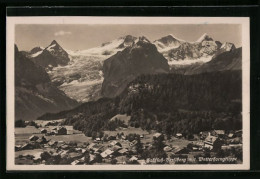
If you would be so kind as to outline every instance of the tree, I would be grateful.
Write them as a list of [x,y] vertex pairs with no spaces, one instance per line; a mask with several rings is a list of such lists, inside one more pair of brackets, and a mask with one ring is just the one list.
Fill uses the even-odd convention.
[[136,150],[139,155],[142,155],[143,151],[143,146],[140,140],[140,138],[137,138],[137,142],[135,146]]
[[26,127],[25,120],[24,122],[21,118],[20,120],[15,121],[15,127]]

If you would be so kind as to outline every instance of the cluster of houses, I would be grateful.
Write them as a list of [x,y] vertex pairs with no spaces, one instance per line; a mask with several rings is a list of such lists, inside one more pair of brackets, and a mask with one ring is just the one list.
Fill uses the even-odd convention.
[[[138,142],[136,139],[130,140],[126,135],[109,136],[105,142],[103,138],[97,137],[89,143],[79,143],[77,144],[69,142],[48,140],[43,136],[32,135],[27,143],[15,146],[15,151],[27,150],[42,149],[38,152],[31,155],[21,156],[16,157],[16,164],[44,164],[47,162],[45,158],[42,158],[42,153],[47,152],[50,158],[58,158],[66,164],[76,165],[85,164],[98,164],[102,163],[109,164],[142,164],[140,165],[148,164],[147,161],[139,156],[136,150],[136,146]],[[170,145],[165,145],[163,149],[168,156],[175,155],[185,155],[193,157],[196,153],[203,153],[206,147],[210,150],[214,149],[215,142],[222,141],[221,145],[221,149],[228,149],[234,147],[242,147],[242,131],[237,131],[227,132],[223,130],[214,130],[201,132],[194,140],[190,141],[189,146],[181,148]],[[56,126],[51,128],[51,130],[41,129],[41,133],[46,135],[66,135],[71,134],[72,128],[64,126]],[[186,140],[182,133],[178,133],[174,136],[176,140]],[[161,133],[156,133],[152,136],[154,140],[160,138],[164,139],[164,135]],[[151,141],[143,144],[143,149],[148,150],[152,147]],[[141,142],[145,137],[145,135],[140,135]]]
[[70,135],[74,134],[73,126],[55,126],[50,128],[43,128],[40,130],[42,134],[45,134],[46,136],[55,135]]

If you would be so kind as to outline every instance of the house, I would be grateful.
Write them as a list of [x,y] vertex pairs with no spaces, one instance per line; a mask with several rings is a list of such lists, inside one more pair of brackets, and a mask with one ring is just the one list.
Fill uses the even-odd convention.
[[169,152],[173,149],[171,147],[167,146],[162,149],[166,152]]
[[28,150],[33,149],[33,145],[29,143],[25,143],[27,144],[22,145],[21,150]]
[[116,140],[116,136],[110,136],[109,135],[108,140]]
[[111,150],[115,152],[123,148],[117,145],[116,145],[114,146],[110,149],[113,149]]
[[114,153],[115,152],[109,149],[106,149],[105,151],[100,154],[102,158],[105,158]]
[[47,132],[47,130],[46,129],[42,129],[40,130],[42,134],[46,134]]
[[15,151],[17,151],[21,150],[21,147],[23,146],[19,145],[15,145]]
[[95,143],[91,143],[88,147],[88,149],[91,149],[98,148],[98,145]]
[[234,133],[229,133],[228,136],[228,138],[233,138],[234,137]]
[[162,134],[160,133],[155,133],[153,136],[153,138],[157,138],[156,139],[162,136]]
[[101,142],[101,139],[98,137],[94,139],[94,142],[98,142],[97,143]]
[[216,141],[218,137],[214,136],[211,136],[211,135],[207,137],[204,142],[204,147],[209,148],[211,151],[213,149],[213,145],[215,141]]
[[73,126],[63,126],[65,127],[67,131],[67,135],[71,135],[75,133],[74,132]]
[[136,139],[135,141],[134,139],[133,141],[129,143],[130,147],[132,147],[136,145],[137,143]]
[[117,152],[120,153],[122,155],[126,154],[128,151],[128,150],[124,148],[122,149],[121,149]]
[[68,153],[68,157],[72,159],[79,159],[81,156],[82,158],[82,154],[81,154],[74,152],[70,152],[72,153]]
[[225,135],[225,131],[223,130],[213,130],[212,133],[213,136],[219,137],[223,137]]
[[36,139],[36,142],[42,144],[46,144],[48,142],[46,138],[45,138],[43,135],[41,139],[40,137],[37,141]]
[[110,146],[112,146],[112,147],[116,145],[122,147],[121,143],[120,143],[117,141],[112,141],[111,143],[110,141]]
[[176,136],[178,138],[182,138],[183,135],[181,133],[177,133]]
[[144,160],[137,160],[137,162],[141,165],[146,165],[146,161]]
[[55,134],[60,135],[67,135],[67,129],[65,127],[61,127],[57,129],[57,133]]
[[39,139],[39,137],[34,135],[33,135],[28,139],[31,141],[35,141]]
[[140,134],[140,138],[144,138],[144,137],[143,133],[141,136]]
[[48,142],[48,145],[52,147],[53,146],[57,144],[59,142],[51,140]]
[[133,156],[128,160],[131,161],[137,161],[139,159],[135,156]]

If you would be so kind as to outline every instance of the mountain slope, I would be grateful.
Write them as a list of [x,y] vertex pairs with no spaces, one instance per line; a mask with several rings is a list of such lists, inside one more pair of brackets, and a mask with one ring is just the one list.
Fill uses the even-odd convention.
[[227,120],[229,125],[224,125],[226,130],[241,128],[241,112],[242,88],[241,84],[242,76],[241,71],[222,71],[224,72],[207,73],[196,75],[156,74],[150,75],[142,75],[138,77],[133,81],[129,83],[123,92],[115,98],[102,98],[97,101],[85,103],[74,109],[60,112],[55,114],[46,114],[38,118],[42,120],[65,118],[65,124],[73,125],[77,129],[82,130],[86,135],[90,136],[94,132],[105,130],[109,124],[109,119],[118,114],[126,114],[131,116],[129,125],[138,127],[139,126],[147,130],[153,129],[173,134],[177,132],[196,132],[213,129],[213,125],[217,129],[223,129],[222,120]]
[[143,74],[166,73],[168,72],[169,68],[167,61],[156,49],[155,45],[151,44],[149,40],[144,37],[140,37],[138,42],[111,57],[104,61],[103,69],[104,77],[104,81],[102,85],[101,94],[106,97],[114,97],[120,94],[124,89],[129,82],[135,79],[138,75]]
[[47,112],[57,112],[62,110],[69,109],[75,107],[78,103],[66,96],[63,92],[59,90],[52,84],[48,75],[42,67],[36,65],[29,59],[23,54],[19,52],[17,46],[15,46],[15,116],[16,120],[21,118],[25,120],[30,120],[34,119],[43,114]]
[[208,72],[225,71],[231,71],[238,70],[242,70],[242,48],[238,48],[236,49],[232,49],[234,50],[224,52],[213,57],[213,59],[207,63],[189,69],[185,74],[196,74]]

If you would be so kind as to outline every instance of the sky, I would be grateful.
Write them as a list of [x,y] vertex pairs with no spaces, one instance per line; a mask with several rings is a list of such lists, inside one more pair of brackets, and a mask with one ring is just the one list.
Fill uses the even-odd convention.
[[126,35],[130,35],[138,37],[141,36],[145,36],[151,41],[157,40],[164,36],[171,34],[180,39],[192,42],[195,41],[205,33],[206,33],[216,41],[234,43],[236,47],[242,47],[242,42],[241,25],[233,24],[208,24],[180,25],[176,24],[156,25],[105,25],[101,24],[97,25],[74,25],[76,24],[68,25],[41,25],[21,24],[15,26],[15,42],[18,46],[19,50],[30,50],[36,46],[47,47],[55,39],[63,48],[71,50],[83,50],[99,46],[103,43],[111,41],[115,39]]

